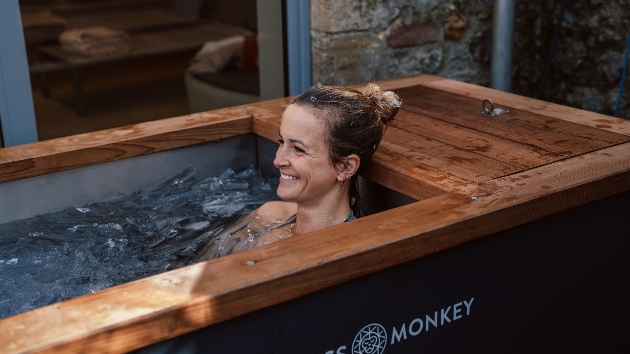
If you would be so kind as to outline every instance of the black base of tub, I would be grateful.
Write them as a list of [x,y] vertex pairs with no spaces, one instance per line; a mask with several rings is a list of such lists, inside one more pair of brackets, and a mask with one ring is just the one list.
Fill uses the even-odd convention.
[[139,353],[309,353],[329,354],[434,353],[466,353],[473,352],[496,353],[609,353],[626,351],[630,343],[630,280],[630,191],[532,222],[296,299],[215,325],[142,349]]

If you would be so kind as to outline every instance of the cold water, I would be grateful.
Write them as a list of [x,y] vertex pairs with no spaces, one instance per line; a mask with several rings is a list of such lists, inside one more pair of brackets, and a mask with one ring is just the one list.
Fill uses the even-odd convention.
[[0,225],[0,318],[6,317],[134,280],[191,264],[202,249],[218,235],[226,224],[254,210],[267,201],[276,200],[277,179],[265,179],[252,167],[237,174],[229,169],[219,176],[199,180],[195,179],[195,169],[190,167],[161,183],[129,195],[119,195],[109,199],[80,206],[67,208],[62,211]]

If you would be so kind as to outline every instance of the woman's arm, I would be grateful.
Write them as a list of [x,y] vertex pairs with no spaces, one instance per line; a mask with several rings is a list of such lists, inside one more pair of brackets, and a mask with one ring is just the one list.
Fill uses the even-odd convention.
[[216,235],[212,239],[197,259],[199,261],[203,261],[220,257],[231,253],[240,251],[255,246],[257,238],[265,235],[270,227],[284,222],[295,215],[297,208],[297,204],[288,202],[273,201],[263,205],[258,209],[231,223],[224,226],[223,230],[218,230]]

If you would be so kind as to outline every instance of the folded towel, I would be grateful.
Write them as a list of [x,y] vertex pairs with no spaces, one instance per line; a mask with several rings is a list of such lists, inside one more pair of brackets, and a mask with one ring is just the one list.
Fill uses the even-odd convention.
[[194,74],[215,73],[220,71],[224,68],[233,60],[241,60],[243,53],[243,45],[245,40],[245,36],[233,36],[217,41],[206,42],[192,60],[188,70],[189,73]]
[[115,30],[100,26],[64,31],[60,36],[59,40],[63,48],[70,51],[91,56],[104,56],[120,54],[128,52],[131,48],[130,41],[130,37],[125,31]]

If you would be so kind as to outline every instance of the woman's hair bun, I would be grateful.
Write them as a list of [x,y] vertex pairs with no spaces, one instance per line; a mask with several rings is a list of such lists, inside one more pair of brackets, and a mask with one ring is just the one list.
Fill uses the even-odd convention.
[[382,123],[387,124],[393,120],[399,109],[402,103],[398,95],[391,91],[382,91],[379,86],[373,83],[368,83],[363,91],[363,95],[370,99],[375,106],[382,122]]

